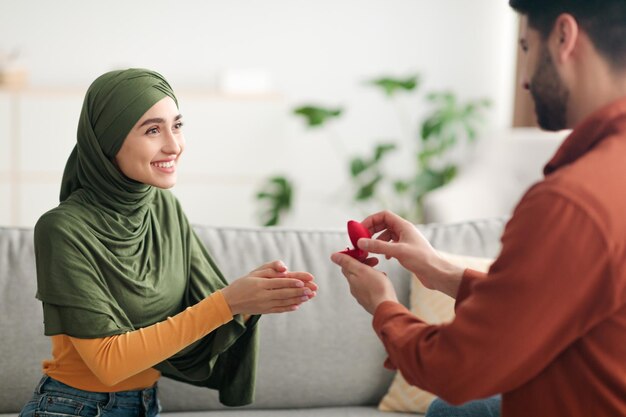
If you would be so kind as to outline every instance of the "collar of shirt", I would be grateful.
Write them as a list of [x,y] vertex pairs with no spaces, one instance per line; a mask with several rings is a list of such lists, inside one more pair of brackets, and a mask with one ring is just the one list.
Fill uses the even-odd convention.
[[626,132],[626,98],[622,98],[605,106],[594,112],[578,125],[574,129],[570,135],[566,138],[553,157],[544,168],[544,175],[549,175],[560,168],[573,162],[582,156],[604,139],[615,134]]

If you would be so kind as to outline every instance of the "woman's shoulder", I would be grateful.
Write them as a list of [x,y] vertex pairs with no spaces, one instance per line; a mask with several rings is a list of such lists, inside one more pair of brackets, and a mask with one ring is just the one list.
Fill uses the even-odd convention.
[[80,211],[75,210],[74,203],[68,201],[60,204],[41,215],[35,225],[35,234],[40,233],[64,233],[69,232],[77,228],[81,224],[80,217]]
[[35,225],[34,230],[36,236],[44,234],[46,235],[53,234],[57,234],[61,233],[65,230],[67,230],[66,226],[68,225],[67,218],[64,214],[62,210],[58,210],[58,206],[57,208],[52,209],[42,215],[38,220]]

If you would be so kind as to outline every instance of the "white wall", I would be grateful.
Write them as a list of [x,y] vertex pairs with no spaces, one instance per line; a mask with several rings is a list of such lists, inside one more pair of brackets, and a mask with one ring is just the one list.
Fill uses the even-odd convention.
[[[223,70],[261,69],[270,74],[277,94],[258,107],[260,114],[267,112],[269,119],[256,139],[268,147],[240,146],[240,159],[230,161],[231,166],[255,164],[254,176],[286,172],[298,183],[296,209],[287,224],[308,227],[343,226],[348,216],[361,216],[350,205],[345,193],[347,161],[338,155],[327,131],[309,132],[288,111],[293,105],[309,101],[347,107],[346,116],[332,127],[348,154],[369,152],[372,142],[402,134],[391,107],[376,91],[362,86],[363,80],[386,74],[402,76],[417,71],[423,75],[426,90],[450,88],[464,98],[487,96],[495,103],[488,122],[490,130],[510,125],[513,95],[516,18],[504,0],[315,0],[218,1],[112,0],[105,2],[73,0],[40,1],[28,0],[0,0],[0,50],[21,49],[21,62],[28,70],[32,86],[70,86],[84,89],[98,74],[117,67],[148,67],[163,73],[177,89],[214,88]],[[249,182],[209,215],[189,197],[181,198],[194,222],[235,225],[255,225],[252,195],[254,188]],[[218,137],[202,137],[214,144],[213,151],[224,150],[234,160],[237,135],[228,138],[229,128],[222,126]],[[194,151],[192,133],[201,134],[201,122],[187,117],[189,152]],[[68,124],[75,126],[77,115],[68,114]],[[232,124],[248,124],[248,120],[232,120]],[[229,194],[227,180],[220,193]]]

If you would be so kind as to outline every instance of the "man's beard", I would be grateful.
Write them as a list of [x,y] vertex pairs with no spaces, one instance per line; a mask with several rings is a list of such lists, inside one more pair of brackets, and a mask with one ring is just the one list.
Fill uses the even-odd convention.
[[537,121],[540,127],[545,130],[554,131],[565,129],[567,126],[566,114],[569,91],[563,83],[555,68],[549,52],[546,46],[542,46],[542,50],[537,68],[531,80],[529,89],[535,105],[535,110],[537,117]]

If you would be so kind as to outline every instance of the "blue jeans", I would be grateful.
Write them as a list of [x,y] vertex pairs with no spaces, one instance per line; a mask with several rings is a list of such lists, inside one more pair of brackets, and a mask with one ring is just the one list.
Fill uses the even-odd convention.
[[58,381],[48,376],[44,376],[39,383],[30,401],[25,405],[18,417],[33,417],[93,416],[106,417],[129,417],[133,416],[158,417],[160,409],[157,397],[157,390],[156,386],[147,389],[106,393],[108,392],[91,392],[73,388]]
[[500,417],[501,400],[501,396],[497,395],[489,398],[478,400],[468,402],[459,406],[453,406],[438,398],[437,398],[432,402],[427,411],[425,417]]

